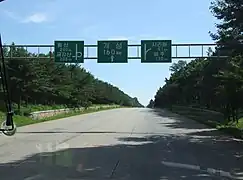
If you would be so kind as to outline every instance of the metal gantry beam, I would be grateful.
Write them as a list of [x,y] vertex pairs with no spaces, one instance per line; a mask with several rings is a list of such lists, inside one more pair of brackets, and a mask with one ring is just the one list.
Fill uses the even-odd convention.
[[[222,56],[218,54],[217,56],[205,55],[206,46],[207,47],[215,47],[218,45],[214,43],[198,43],[192,44],[188,43],[184,43],[182,44],[172,44],[172,59],[187,59],[206,58],[225,58],[228,56]],[[39,57],[39,54],[41,54],[40,49],[43,48],[49,48],[49,52],[51,52],[49,58],[53,59],[54,57],[53,53],[54,45],[5,45],[2,47],[9,48],[10,48],[10,56],[4,58],[9,59],[46,59],[46,57]],[[25,48],[28,52],[29,48],[36,48],[37,52],[36,55],[38,56],[34,57],[27,57],[27,53],[25,57],[21,57],[13,56],[12,49],[14,47],[20,47]],[[128,59],[141,59],[140,51],[141,45],[142,44],[128,44]],[[83,59],[97,59],[97,55],[95,56],[90,56],[90,52],[89,50],[94,47],[97,51],[98,45],[94,44],[87,44],[83,46],[85,49],[86,55]],[[187,54],[185,55],[181,55],[178,51],[179,48],[187,48],[188,50]],[[192,48],[195,47],[202,49],[199,51],[201,52],[197,52],[197,55],[192,55]],[[131,49],[132,48],[136,48],[136,55],[134,56],[129,56]],[[185,53],[186,52],[182,53],[185,54]],[[47,53],[46,51],[45,54]]]

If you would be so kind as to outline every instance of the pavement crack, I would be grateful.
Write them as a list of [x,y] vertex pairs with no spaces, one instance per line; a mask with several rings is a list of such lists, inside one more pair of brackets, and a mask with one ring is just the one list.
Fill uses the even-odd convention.
[[[120,159],[118,159],[114,167],[113,168],[111,173],[109,177],[110,179],[114,177],[113,176],[116,170],[120,163]],[[131,133],[130,133],[129,137],[131,137],[134,131],[136,126],[135,125],[132,129]]]
[[66,143],[68,141],[72,139],[77,137],[78,136],[80,135],[74,135],[72,136],[68,138],[67,138],[59,143],[60,144]]
[[135,129],[135,126],[134,126],[130,134],[130,137],[132,135]]
[[115,172],[115,171],[117,168],[120,162],[120,160],[118,159],[115,165],[112,170],[111,175],[110,174],[109,178],[113,178],[113,176]]

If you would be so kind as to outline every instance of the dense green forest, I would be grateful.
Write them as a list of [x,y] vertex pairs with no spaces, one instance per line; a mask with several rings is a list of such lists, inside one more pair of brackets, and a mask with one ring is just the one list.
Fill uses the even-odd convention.
[[[93,104],[116,104],[124,106],[142,107],[137,98],[132,98],[118,88],[108,83],[98,79],[81,67],[77,65],[58,64],[54,62],[54,60],[49,58],[49,54],[39,54],[40,57],[47,57],[43,59],[35,59],[30,57],[35,57],[38,55],[27,51],[23,48],[14,46],[10,49],[4,46],[4,55],[6,58],[6,62],[8,73],[11,96],[13,103],[17,104],[18,110],[23,105],[31,104],[54,105],[65,105],[68,107],[81,107],[79,106],[87,107]],[[12,57],[29,57],[28,59],[18,59],[14,58],[10,59],[10,53],[12,53]],[[3,101],[3,95],[1,92],[1,98]],[[1,106],[4,104],[2,101]],[[5,107],[1,107],[2,110]]]
[[172,72],[170,77],[165,79],[165,84],[157,92],[154,99],[151,100],[148,106],[149,107],[172,108],[172,105],[191,106],[215,110],[224,113],[226,119],[237,121],[239,113],[243,108],[243,40],[243,0],[217,0],[211,3],[210,9],[212,13],[220,22],[216,25],[217,32],[215,34],[209,33],[213,40],[218,44],[214,51],[208,51],[210,56],[218,54],[228,56],[228,58],[213,58],[201,59],[203,58],[196,59],[188,63],[182,60],[172,64],[170,71]]

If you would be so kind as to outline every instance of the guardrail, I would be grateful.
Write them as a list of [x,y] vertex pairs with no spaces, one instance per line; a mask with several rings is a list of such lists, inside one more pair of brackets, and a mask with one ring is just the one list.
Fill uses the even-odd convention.
[[[54,110],[38,111],[30,113],[30,117],[35,120],[36,120],[48,117],[54,116],[59,114],[68,113],[72,111],[84,111],[85,109],[86,108],[82,107],[80,108],[72,108],[60,109]],[[97,110],[101,108],[116,108],[120,106],[117,105],[103,105],[99,106],[92,106],[87,108],[86,109],[90,110],[94,109],[92,110]]]

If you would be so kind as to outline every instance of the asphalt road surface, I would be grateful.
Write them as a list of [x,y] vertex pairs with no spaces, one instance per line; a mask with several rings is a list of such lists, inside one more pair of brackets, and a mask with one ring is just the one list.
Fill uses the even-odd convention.
[[241,178],[243,170],[243,142],[221,134],[214,129],[210,129],[193,121],[163,110],[154,110],[143,108],[126,108],[103,111],[95,113],[71,117],[43,123],[31,125],[19,128],[17,134],[12,137],[0,136],[0,180],[76,180],[80,179],[85,180],[100,180],[107,179],[130,180],[175,180],[220,179]]

